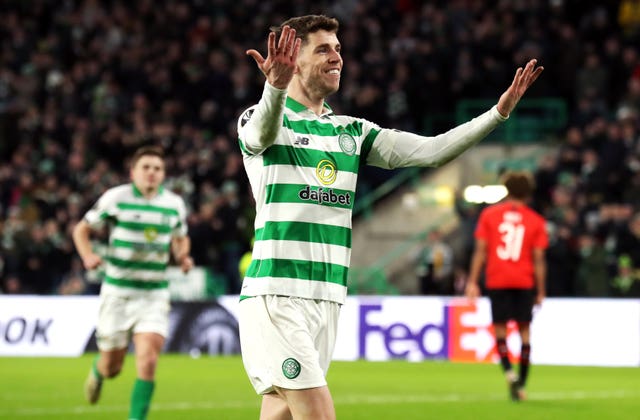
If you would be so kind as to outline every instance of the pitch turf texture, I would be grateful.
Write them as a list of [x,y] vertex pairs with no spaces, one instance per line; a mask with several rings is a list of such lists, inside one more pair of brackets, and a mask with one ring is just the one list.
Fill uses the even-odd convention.
[[[444,362],[334,362],[329,373],[329,381],[336,407],[338,419],[500,419],[599,419],[640,419],[640,368],[613,368],[532,366],[528,388],[529,398],[526,402],[513,402],[508,399],[508,392],[497,365],[459,364]],[[133,359],[128,355],[122,375],[105,383],[101,400],[95,407],[86,404],[83,397],[82,386],[94,355],[87,355],[79,358],[0,358],[0,418],[13,420],[36,419],[126,419],[130,392],[135,374]],[[258,419],[259,399],[250,386],[238,357],[205,357],[193,359],[187,356],[166,354],[161,357],[157,379],[156,391],[149,420],[172,419]]]

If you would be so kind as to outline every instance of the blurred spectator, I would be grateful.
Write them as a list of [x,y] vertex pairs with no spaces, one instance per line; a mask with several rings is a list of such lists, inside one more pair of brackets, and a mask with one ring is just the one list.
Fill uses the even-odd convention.
[[615,256],[617,259],[617,274],[614,280],[614,287],[616,295],[626,297],[640,297],[640,213],[635,213],[626,226],[621,229],[617,239],[615,250]]
[[608,255],[603,245],[591,234],[586,233],[579,236],[579,258],[573,295],[585,297],[607,297],[611,295],[611,287],[610,283],[611,275],[608,269]]
[[454,274],[453,248],[444,241],[442,234],[439,230],[433,229],[427,236],[423,247],[418,254],[414,258],[416,266],[416,274],[419,284],[419,290],[421,295],[450,295],[454,294],[453,274]]

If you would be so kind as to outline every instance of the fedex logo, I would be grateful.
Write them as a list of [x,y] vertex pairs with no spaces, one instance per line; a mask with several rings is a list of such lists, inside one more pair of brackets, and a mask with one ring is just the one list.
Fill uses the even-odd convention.
[[[358,348],[358,357],[362,359],[375,360],[400,359],[416,360],[431,359],[447,359],[453,361],[478,362],[496,362],[495,341],[491,321],[489,301],[483,299],[473,302],[463,299],[445,299],[425,297],[424,298],[395,300],[360,304],[358,316],[359,327]],[[515,326],[510,324],[510,333],[508,343],[510,349],[519,351],[520,345]]]

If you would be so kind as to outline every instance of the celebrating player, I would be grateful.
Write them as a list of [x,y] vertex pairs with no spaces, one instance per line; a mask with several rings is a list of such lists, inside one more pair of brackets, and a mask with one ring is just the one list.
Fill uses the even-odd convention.
[[533,60],[517,70],[512,84],[501,96],[496,106],[474,119],[436,137],[428,137],[382,128],[367,120],[334,114],[324,98],[338,91],[343,64],[341,46],[337,36],[339,21],[325,16],[311,15],[289,19],[268,35],[266,58],[253,49],[247,51],[267,79],[260,102],[244,112],[238,122],[240,145],[257,207],[253,258],[244,278],[239,309],[241,348],[246,371],[257,393],[262,394],[261,419],[334,419],[336,413],[325,377],[333,352],[339,313],[347,292],[346,283],[351,250],[351,216],[359,166],[366,164],[388,169],[412,166],[439,166],[449,161],[479,141],[507,118],[524,93],[543,71]]

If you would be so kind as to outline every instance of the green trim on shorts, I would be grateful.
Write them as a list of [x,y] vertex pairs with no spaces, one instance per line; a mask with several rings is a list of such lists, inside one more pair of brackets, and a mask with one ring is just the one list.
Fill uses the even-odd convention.
[[107,276],[105,278],[105,283],[111,284],[116,286],[133,288],[145,290],[162,289],[168,288],[169,284],[168,280],[156,281],[146,281],[126,279],[119,279]]

